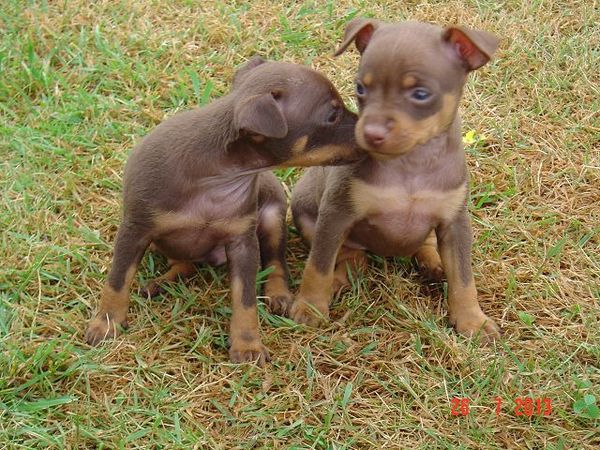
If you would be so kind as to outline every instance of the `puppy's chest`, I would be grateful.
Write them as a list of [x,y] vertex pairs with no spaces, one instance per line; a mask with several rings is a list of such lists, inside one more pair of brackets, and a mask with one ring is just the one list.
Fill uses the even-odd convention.
[[456,188],[447,190],[435,189],[421,189],[400,183],[391,185],[375,185],[366,183],[362,181],[354,181],[351,193],[354,208],[360,218],[364,220],[371,226],[377,228],[392,228],[404,232],[410,232],[412,228],[417,229],[426,228],[430,229],[443,222],[452,220],[464,203],[467,187],[465,183]]

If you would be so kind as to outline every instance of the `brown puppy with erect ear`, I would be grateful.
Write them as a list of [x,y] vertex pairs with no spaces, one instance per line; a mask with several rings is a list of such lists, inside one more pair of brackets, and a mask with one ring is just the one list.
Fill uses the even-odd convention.
[[354,139],[355,115],[347,110],[334,86],[322,75],[306,67],[289,63],[267,62],[255,57],[235,74],[232,92],[207,106],[178,114],[163,122],[139,143],[133,151],[125,167],[123,220],[117,235],[112,266],[101,296],[99,311],[88,327],[85,339],[91,344],[115,337],[126,327],[130,288],[141,259],[149,246],[168,257],[171,268],[166,274],[148,285],[147,294],[156,295],[163,283],[191,276],[195,271],[194,262],[217,264],[228,262],[233,306],[230,339],[230,357],[235,362],[258,361],[262,366],[270,357],[260,338],[256,305],[256,277],[260,258],[264,267],[273,267],[266,280],[265,291],[271,311],[284,315],[293,299],[288,289],[288,270],[285,260],[287,204],[282,186],[269,169],[274,167],[305,166],[353,161],[363,156]]
[[316,324],[328,315],[328,306],[334,290],[348,283],[345,266],[353,270],[366,264],[365,251],[384,256],[415,256],[420,265],[437,278],[445,272],[448,282],[448,310],[450,321],[460,333],[467,335],[481,334],[482,340],[490,340],[499,336],[498,326],[483,313],[478,302],[471,266],[472,235],[467,208],[467,169],[461,140],[460,121],[457,109],[468,73],[487,63],[497,47],[497,38],[490,34],[461,27],[442,28],[428,24],[413,22],[391,24],[369,19],[355,19],[347,25],[343,42],[336,54],[341,54],[353,41],[362,55],[356,81],[356,92],[360,111],[355,133],[358,142],[369,154],[368,159],[343,167],[309,169],[296,185],[292,194],[292,209],[295,223],[303,235],[312,245],[299,293],[291,309],[291,317],[299,323]]

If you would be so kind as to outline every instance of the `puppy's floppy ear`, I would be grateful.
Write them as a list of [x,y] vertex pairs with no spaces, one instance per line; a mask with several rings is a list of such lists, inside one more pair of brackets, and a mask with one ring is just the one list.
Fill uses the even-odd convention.
[[343,41],[338,49],[335,51],[334,56],[338,56],[344,52],[353,40],[361,55],[363,53],[369,43],[374,32],[382,23],[378,20],[363,18],[357,18],[359,19],[354,19],[347,24],[345,29]]
[[270,92],[245,98],[241,98],[234,108],[234,119],[235,125],[238,131],[245,131],[271,138],[282,138],[286,136],[288,132],[288,126],[279,104],[276,100],[277,92]]
[[498,47],[499,40],[495,35],[482,31],[474,30],[464,27],[449,27],[443,33],[443,39],[452,46],[463,63],[469,71],[474,70],[479,68],[488,62]]
[[242,80],[250,71],[258,66],[267,62],[266,60],[259,56],[254,56],[244,64],[236,70],[233,80],[232,87],[235,88],[241,84]]

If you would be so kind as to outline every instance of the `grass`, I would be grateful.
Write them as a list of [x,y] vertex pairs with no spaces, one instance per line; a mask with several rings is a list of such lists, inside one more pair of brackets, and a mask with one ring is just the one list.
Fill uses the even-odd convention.
[[[579,1],[346,2],[186,1],[154,2],[24,2],[9,0],[0,5],[0,115],[1,189],[0,226],[0,448],[373,448],[597,448],[600,439],[592,401],[600,395],[600,230],[599,15],[597,2]],[[109,267],[113,239],[119,222],[122,168],[133,143],[169,114],[204,103],[227,92],[235,66],[255,54],[307,64],[328,74],[351,105],[356,51],[334,60],[330,54],[341,38],[344,23],[357,14],[391,20],[416,19],[446,24],[459,23],[492,31],[503,38],[496,61],[471,77],[461,107],[472,182],[471,209],[475,235],[475,274],[483,307],[505,330],[504,340],[494,348],[481,348],[457,336],[446,324],[443,286],[422,285],[410,262],[372,257],[371,269],[333,305],[331,325],[320,330],[302,328],[260,309],[264,340],[275,360],[265,369],[227,362],[228,288],[224,269],[203,267],[188,286],[179,284],[153,302],[132,294],[131,329],[114,343],[91,350],[81,339]],[[515,414],[516,398],[552,399],[551,415],[525,417]],[[296,284],[308,251],[292,232],[288,255]],[[164,260],[147,256],[136,284],[164,270]],[[453,398],[469,398],[469,415],[451,416]],[[300,171],[280,173],[290,187]],[[497,397],[502,401],[500,415],[495,414]]]

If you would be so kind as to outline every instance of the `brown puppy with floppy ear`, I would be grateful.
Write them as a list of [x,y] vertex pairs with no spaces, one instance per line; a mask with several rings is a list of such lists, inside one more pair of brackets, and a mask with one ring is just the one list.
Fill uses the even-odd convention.
[[262,366],[270,357],[260,339],[256,303],[255,280],[261,256],[264,267],[274,266],[266,281],[265,293],[274,313],[285,314],[292,300],[288,287],[288,271],[285,259],[286,233],[286,200],[282,186],[273,174],[266,171],[274,167],[305,166],[351,161],[363,156],[354,139],[355,115],[347,110],[334,86],[322,75],[306,67],[288,63],[268,62],[256,57],[236,73],[231,93],[205,107],[177,114],[162,123],[139,143],[133,151],[125,167],[123,220],[117,235],[112,266],[101,296],[99,311],[88,327],[86,339],[91,345],[116,336],[126,327],[130,286],[146,249],[150,246],[168,257],[171,267],[167,274],[150,284],[147,289],[151,296],[159,292],[161,283],[193,275],[195,262],[218,264],[228,261],[233,305],[230,339],[230,356],[234,363],[257,360]]
[[450,321],[460,333],[467,335],[479,333],[484,341],[499,337],[498,326],[483,313],[479,305],[471,267],[472,236],[467,208],[467,170],[461,138],[458,105],[468,73],[487,63],[497,47],[497,39],[490,34],[461,27],[442,28],[429,24],[410,22],[391,24],[369,19],[356,19],[347,25],[344,40],[336,54],[341,54],[353,41],[362,55],[356,82],[356,93],[360,109],[356,132],[357,141],[369,154],[368,159],[343,167],[309,169],[296,185],[292,195],[292,209],[296,225],[312,245],[299,293],[291,310],[291,317],[299,323],[316,324],[328,315],[328,306],[334,290],[346,283],[346,263],[352,271],[366,264],[365,252],[369,251],[383,256],[416,256],[419,262],[438,274],[442,272],[437,247],[448,282],[448,309]]

